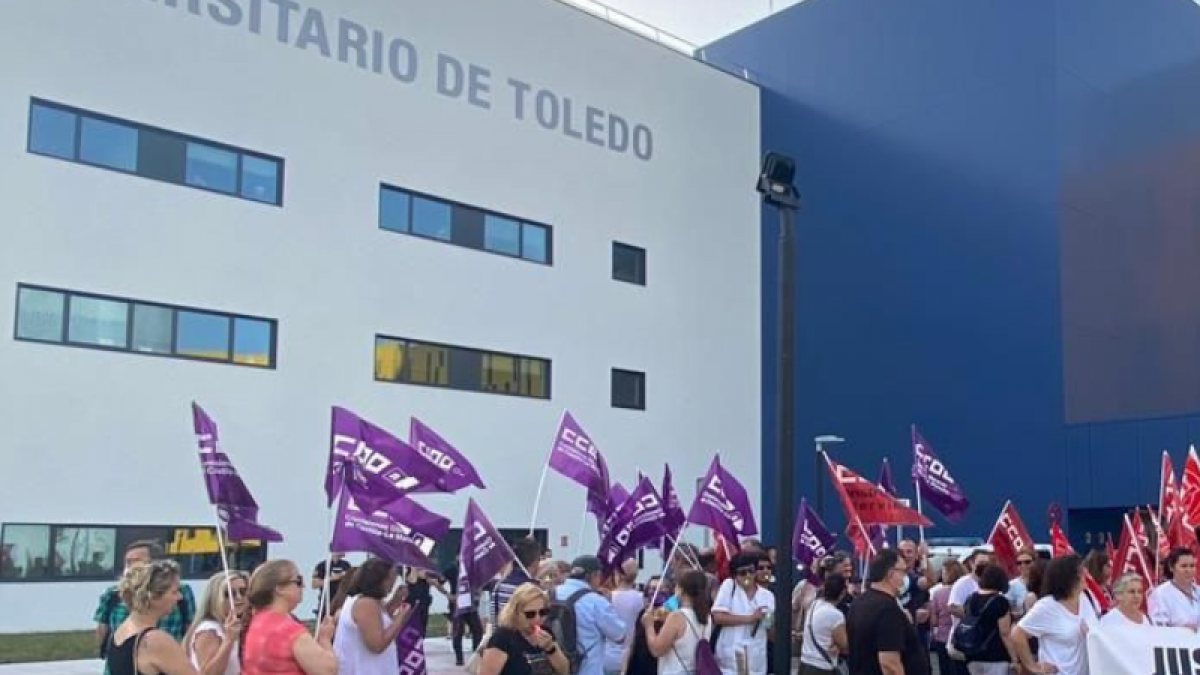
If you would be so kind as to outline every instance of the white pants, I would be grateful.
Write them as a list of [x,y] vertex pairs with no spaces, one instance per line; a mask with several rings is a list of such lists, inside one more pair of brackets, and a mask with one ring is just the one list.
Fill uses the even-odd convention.
[[970,675],[1010,675],[1010,663],[1006,661],[1002,662],[969,662],[967,666]]

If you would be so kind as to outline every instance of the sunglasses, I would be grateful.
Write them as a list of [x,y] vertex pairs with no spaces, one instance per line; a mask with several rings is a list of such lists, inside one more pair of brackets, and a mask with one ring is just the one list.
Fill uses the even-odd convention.
[[754,568],[745,568],[736,570],[736,575],[740,577],[741,576],[746,576],[755,574],[758,571]]
[[1032,564],[1033,561],[1030,559],[1019,559],[1016,561],[1018,565],[1028,565]]
[[245,597],[247,593],[247,588],[232,588],[230,592],[236,597]]
[[528,610],[523,612],[526,619],[533,619],[539,617],[544,618],[549,615],[549,609],[543,608],[539,610]]
[[286,584],[293,584],[300,588],[304,588],[304,578],[298,575],[284,583]]

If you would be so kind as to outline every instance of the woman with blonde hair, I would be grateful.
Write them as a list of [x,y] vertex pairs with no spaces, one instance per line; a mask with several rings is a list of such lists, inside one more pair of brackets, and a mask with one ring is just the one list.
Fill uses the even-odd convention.
[[552,672],[562,675],[567,675],[570,665],[566,656],[555,644],[553,635],[541,626],[549,613],[549,603],[546,593],[535,584],[527,583],[517,588],[500,614],[497,627],[483,650],[479,664],[478,675],[547,675]]
[[321,623],[315,640],[306,630],[304,625],[291,615],[303,598],[304,578],[291,560],[271,560],[260,566],[250,578],[247,599],[249,607],[240,642],[242,675],[337,675],[338,663],[332,648],[333,620],[327,616]]
[[[241,671],[238,659],[232,657],[241,633],[241,619],[246,609],[247,575],[240,571],[218,572],[210,578],[201,598],[196,618],[183,643],[186,648],[192,664],[202,675],[239,675]],[[233,596],[232,609],[229,599]]]
[[1154,622],[1141,610],[1144,600],[1143,578],[1137,574],[1127,573],[1117,578],[1113,586],[1113,594],[1117,604],[1099,620],[1101,626],[1115,626],[1123,628],[1130,626],[1151,626]]
[[177,564],[170,560],[159,560],[132,565],[125,572],[118,586],[121,600],[129,610],[129,615],[112,633],[106,656],[106,672],[110,675],[135,675],[155,673],[162,675],[196,675],[196,670],[188,660],[183,649],[170,634],[156,628],[158,621],[173,611],[180,598],[180,572]]

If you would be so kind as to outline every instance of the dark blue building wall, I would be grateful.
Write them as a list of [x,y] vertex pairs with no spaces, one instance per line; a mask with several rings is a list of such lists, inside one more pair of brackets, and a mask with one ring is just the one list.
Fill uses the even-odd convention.
[[[1005,499],[1013,498],[1037,538],[1045,537],[1047,504],[1060,502],[1076,525],[1075,545],[1085,545],[1083,530],[1112,529],[1118,508],[1157,500],[1158,454],[1168,448],[1178,465],[1200,430],[1200,340],[1200,22],[1200,8],[1191,0],[1060,0],[1034,3],[1004,0],[808,0],[708,47],[704,58],[748,68],[763,87],[763,147],[795,156],[803,206],[797,223],[797,493],[814,497],[813,435],[832,432],[848,439],[833,455],[873,479],[885,455],[903,477],[910,462],[908,424],[916,422],[973,500],[968,520],[952,527],[940,519],[932,534],[986,534]],[[775,213],[764,213],[764,532],[774,529],[774,447]],[[841,528],[844,519],[824,475],[825,514]]]

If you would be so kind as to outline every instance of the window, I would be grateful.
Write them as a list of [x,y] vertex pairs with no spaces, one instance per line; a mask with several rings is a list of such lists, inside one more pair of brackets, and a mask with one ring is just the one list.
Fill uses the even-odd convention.
[[33,106],[30,113],[29,148],[31,152],[67,159],[74,159],[77,133],[77,115],[63,110],[39,106]]
[[272,320],[78,292],[18,285],[15,338],[22,340],[56,343],[146,354],[215,361],[267,368],[275,368],[277,323]]
[[451,209],[449,204],[421,197],[413,199],[412,216],[412,232],[420,235],[448,241],[451,237]]
[[618,369],[612,369],[612,407],[640,410],[645,410],[645,373]]
[[[162,555],[179,563],[184,579],[205,579],[221,569],[221,558],[215,529],[210,526],[128,526],[85,524],[6,524],[0,527],[0,582],[41,581],[111,581],[120,571],[125,549],[134,542],[149,541],[162,548]],[[237,569],[251,569],[268,558],[266,542],[246,541],[226,544],[231,566]]]
[[60,292],[31,288],[20,288],[18,293],[17,338],[28,340],[62,341],[65,310],[65,294]]
[[31,103],[28,139],[28,152],[126,172],[153,179],[276,205],[281,204],[280,188],[283,160],[273,157],[182,134],[34,98]]
[[544,399],[550,399],[551,364],[548,359],[383,336],[377,336],[375,347],[375,377],[377,381],[433,386],[465,391],[485,392]]
[[612,273],[613,279],[640,285],[646,285],[646,270],[645,249],[615,242],[613,244]]
[[234,152],[196,142],[189,142],[186,146],[186,157],[185,180],[190,185],[216,190],[221,192],[232,193],[237,190],[238,156]]
[[378,227],[384,230],[409,234],[442,241],[455,245],[548,265],[552,263],[551,228],[517,218],[386,185],[380,185]]

